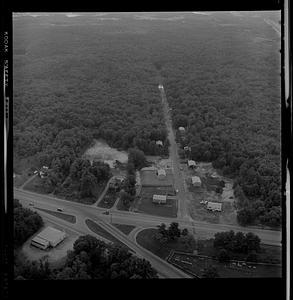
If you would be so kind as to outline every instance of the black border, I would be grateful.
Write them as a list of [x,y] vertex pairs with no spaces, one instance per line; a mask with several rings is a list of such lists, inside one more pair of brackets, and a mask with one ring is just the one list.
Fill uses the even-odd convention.
[[[9,295],[25,297],[38,297],[48,296],[69,298],[70,295],[81,295],[87,297],[122,297],[122,295],[129,297],[162,297],[166,298],[172,295],[182,297],[203,298],[212,298],[221,296],[225,299],[229,298],[233,299],[237,298],[261,299],[274,298],[281,299],[285,297],[286,277],[286,248],[284,244],[286,240],[286,233],[283,229],[283,279],[231,279],[201,280],[200,283],[193,280],[178,280],[174,279],[157,281],[153,280],[145,281],[91,281],[84,282],[56,281],[13,281],[13,252],[11,251],[6,259],[9,259],[9,283],[8,287]],[[96,11],[119,11],[123,12],[142,11],[230,11],[277,10],[283,9],[283,0],[272,0],[260,1],[256,0],[236,1],[219,0],[214,2],[202,1],[192,1],[188,3],[180,1],[171,1],[167,4],[159,1],[151,1],[128,3],[122,2],[116,3],[98,2],[89,4],[85,1],[79,2],[63,3],[51,1],[46,2],[36,1],[23,1],[17,4],[13,2],[7,2],[2,10],[3,18],[1,18],[1,31],[8,30],[10,39],[10,49],[12,49],[12,12],[69,11],[75,12]],[[282,133],[282,184],[287,176],[284,171],[284,160],[292,151],[292,144],[289,143],[292,131],[292,125],[289,120],[292,115],[292,105],[286,108],[284,98],[284,80],[282,80],[282,98],[281,103],[282,117],[281,121]],[[8,180],[9,197],[13,198],[13,183],[12,172],[13,168],[12,155],[13,146],[12,141],[12,120],[10,116],[10,134],[8,144],[8,169],[10,173]],[[11,220],[4,219],[3,212],[3,205],[1,201],[1,245],[2,245],[4,233],[9,242],[8,248],[13,250],[13,226],[4,229],[4,225],[11,224]],[[9,91],[12,96],[12,67],[9,71]],[[4,285],[0,287],[3,297],[7,296],[7,290]],[[13,206],[9,205],[9,216],[12,217]],[[12,50],[9,54],[10,67],[12,62]],[[284,213],[286,208],[283,194],[283,203],[282,208]],[[1,248],[1,270],[4,256]],[[283,217],[283,228],[286,228],[286,219]],[[282,64],[284,67],[284,55],[282,51]],[[10,101],[9,108],[12,113],[12,101]],[[281,75],[284,79],[284,71],[282,67]],[[284,28],[282,24],[282,37],[284,36]],[[282,23],[284,19],[284,14],[282,10]],[[282,50],[284,48],[284,42],[282,38]],[[1,285],[3,277],[1,277]]]

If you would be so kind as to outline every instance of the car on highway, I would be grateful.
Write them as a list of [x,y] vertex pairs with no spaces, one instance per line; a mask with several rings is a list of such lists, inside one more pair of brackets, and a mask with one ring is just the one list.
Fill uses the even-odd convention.
[[57,208],[57,211],[61,211],[62,213],[63,209],[61,208]]

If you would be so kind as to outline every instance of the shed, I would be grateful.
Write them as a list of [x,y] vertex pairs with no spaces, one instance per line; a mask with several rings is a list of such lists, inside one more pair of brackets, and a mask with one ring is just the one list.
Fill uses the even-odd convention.
[[157,174],[159,179],[162,179],[166,177],[166,171],[163,169],[158,169]]
[[153,203],[159,203],[159,204],[163,203],[165,204],[167,200],[167,196],[165,195],[153,195]]
[[192,168],[197,166],[196,165],[196,164],[194,160],[188,160],[187,163],[188,167]]
[[200,187],[201,185],[201,181],[200,177],[196,176],[192,176],[191,178],[192,182],[192,185],[195,186]]
[[222,203],[216,202],[208,202],[207,205],[207,209],[209,210],[218,211],[222,211]]

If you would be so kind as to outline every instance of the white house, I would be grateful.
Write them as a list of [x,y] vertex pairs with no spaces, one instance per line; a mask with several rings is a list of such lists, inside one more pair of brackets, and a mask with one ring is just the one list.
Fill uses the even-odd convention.
[[37,247],[41,249],[46,249],[50,246],[55,247],[65,239],[66,235],[66,233],[62,231],[56,229],[52,227],[47,227],[43,230],[32,239],[31,244],[32,245]]
[[193,176],[191,177],[192,183],[192,185],[198,187],[202,186],[201,185],[201,179],[197,176]]
[[193,160],[188,160],[187,163],[188,167],[192,168],[195,167],[196,167],[196,162]]
[[208,202],[207,204],[207,208],[208,210],[217,211],[222,211],[222,203],[216,202]]
[[151,202],[156,203],[162,204],[161,203],[165,204],[167,199],[167,196],[165,195],[153,195],[153,201]]
[[163,169],[158,169],[157,174],[159,179],[164,179],[166,176],[166,171]]
[[156,145],[163,146],[163,142],[161,140],[157,140],[159,141],[156,141]]

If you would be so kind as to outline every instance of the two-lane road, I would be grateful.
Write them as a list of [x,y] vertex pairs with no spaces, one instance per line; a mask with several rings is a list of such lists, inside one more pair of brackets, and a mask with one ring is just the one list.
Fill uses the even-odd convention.
[[188,214],[186,201],[188,197],[185,187],[184,180],[180,170],[180,163],[175,136],[173,129],[170,113],[170,111],[166,96],[163,86],[161,84],[160,91],[161,95],[166,126],[168,131],[168,137],[170,145],[169,149],[170,157],[172,163],[174,179],[174,186],[176,190],[178,190],[177,196],[178,204],[178,213],[177,211],[178,218],[182,218],[187,220],[191,220]]

